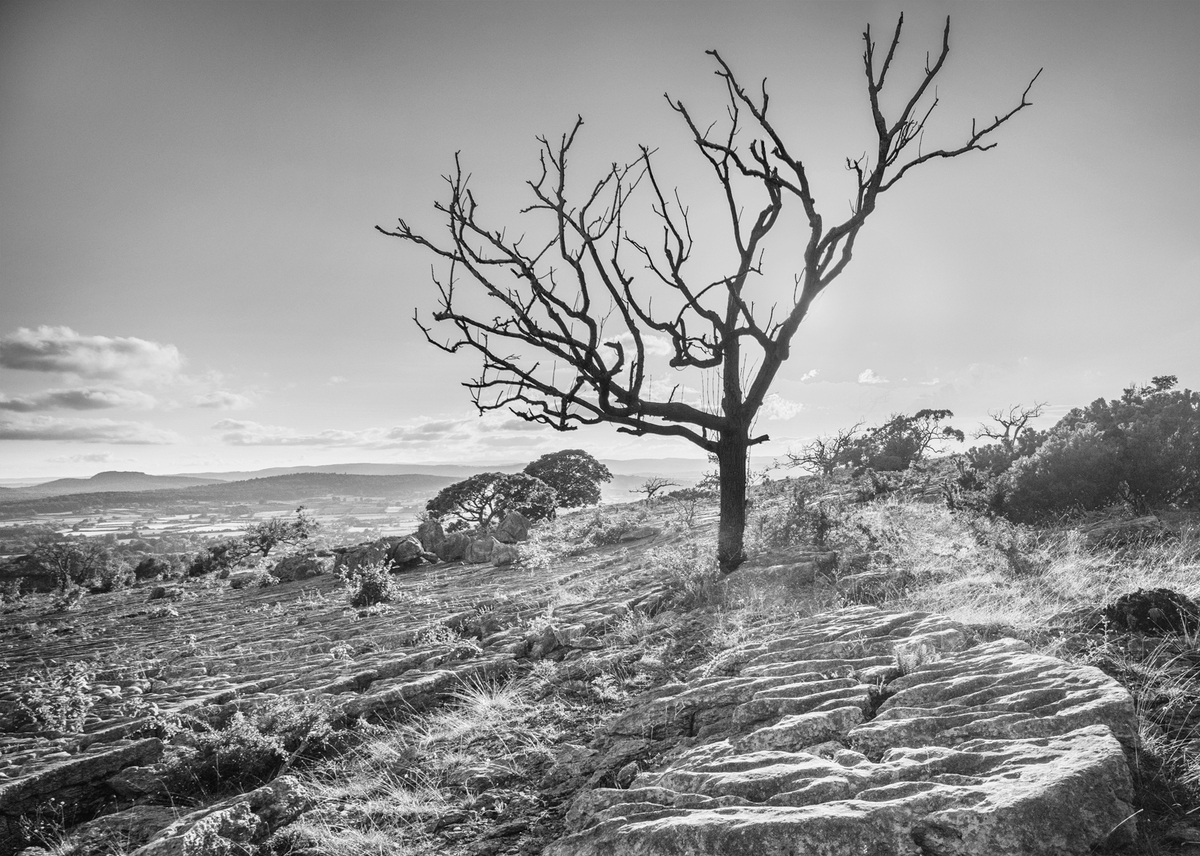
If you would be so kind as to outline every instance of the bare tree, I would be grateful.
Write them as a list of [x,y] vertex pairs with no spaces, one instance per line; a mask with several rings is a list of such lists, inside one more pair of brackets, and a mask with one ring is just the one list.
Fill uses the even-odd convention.
[[674,482],[662,477],[650,477],[640,487],[630,490],[631,493],[645,493],[647,502],[652,502],[656,494],[667,487],[678,486],[678,482]]
[[799,453],[787,452],[779,466],[787,468],[801,467],[816,475],[830,475],[839,466],[846,463],[846,454],[853,446],[858,438],[858,433],[862,427],[862,421],[848,428],[841,429],[831,436],[819,437],[803,447]]
[[1034,406],[1027,408],[1020,405],[1013,405],[1006,410],[989,411],[988,415],[1000,428],[995,428],[984,424],[972,435],[977,439],[984,438],[998,440],[1007,452],[1016,447],[1019,437],[1026,429],[1030,420],[1040,417],[1049,403],[1044,402],[1035,402]]
[[[718,560],[726,573],[743,562],[748,451],[770,437],[752,432],[753,423],[814,299],[847,267],[860,231],[882,195],[922,164],[993,148],[992,135],[1027,105],[1035,74],[1014,108],[972,128],[957,146],[924,150],[920,141],[938,100],[933,84],[949,55],[949,18],[938,53],[892,119],[886,117],[880,99],[901,38],[902,16],[881,61],[869,26],[863,36],[867,96],[875,133],[865,154],[845,161],[856,182],[847,218],[828,226],[817,208],[805,163],[789,149],[771,117],[765,79],[756,92],[745,90],[719,52],[709,50],[728,99],[726,119],[710,124],[697,122],[682,101],[666,98],[688,127],[695,147],[711,168],[722,196],[732,260],[724,270],[715,270],[710,258],[690,265],[695,243],[688,211],[679,194],[661,183],[652,150],[644,146],[633,162],[614,165],[578,197],[567,194],[568,160],[583,118],[556,142],[540,136],[540,176],[528,182],[534,201],[520,213],[548,221],[542,237],[516,236],[484,223],[457,153],[447,200],[434,205],[447,218],[448,238],[442,243],[414,230],[404,221],[382,233],[422,246],[445,263],[433,276],[441,301],[432,318],[456,328],[453,338],[443,341],[414,315],[429,342],[449,352],[472,350],[483,360],[479,376],[464,384],[480,412],[506,408],[521,418],[565,431],[583,424],[610,423],[620,432],[685,438],[719,459],[721,483]],[[783,239],[804,249],[789,301],[764,306],[751,284],[761,276],[764,247],[785,209],[797,208],[802,233],[786,232]],[[678,389],[660,390],[647,366],[647,340],[657,334],[670,340],[670,367],[711,373],[710,400],[690,401]],[[648,194],[658,233],[639,239],[626,231],[634,213],[626,209],[639,186]],[[493,309],[481,310],[474,294],[463,302],[458,289],[465,280],[492,301]]]

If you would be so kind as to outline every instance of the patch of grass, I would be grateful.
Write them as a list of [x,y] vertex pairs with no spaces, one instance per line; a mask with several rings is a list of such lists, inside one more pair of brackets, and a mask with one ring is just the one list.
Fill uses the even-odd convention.
[[405,855],[452,851],[450,842],[468,839],[489,826],[508,820],[510,812],[535,808],[539,803],[536,772],[550,763],[552,745],[562,737],[564,728],[588,724],[589,719],[557,699],[533,700],[539,681],[499,681],[478,679],[465,684],[452,694],[450,704],[387,726],[365,726],[361,741],[352,750],[304,773],[317,796],[318,807],[277,835],[271,853],[369,854]]
[[671,605],[686,609],[696,608],[711,603],[719,596],[722,578],[715,557],[715,544],[711,539],[694,538],[679,541],[669,546],[649,550],[646,555],[646,563],[658,573],[671,594]]

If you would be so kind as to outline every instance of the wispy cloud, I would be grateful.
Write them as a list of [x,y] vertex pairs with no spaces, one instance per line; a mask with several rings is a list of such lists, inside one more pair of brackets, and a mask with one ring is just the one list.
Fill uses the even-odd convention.
[[140,391],[114,388],[73,388],[69,389],[53,389],[28,396],[12,398],[0,394],[0,410],[15,412],[34,412],[57,409],[74,410],[93,410],[119,408],[148,409],[155,406],[156,400],[153,396]]
[[760,413],[763,418],[770,420],[788,420],[800,413],[803,407],[802,403],[789,400],[772,392],[765,397]]
[[245,395],[228,391],[218,390],[196,396],[193,401],[194,406],[204,408],[224,410],[234,410],[245,409],[253,405],[253,400]]
[[110,452],[105,452],[101,453],[93,453],[66,455],[47,459],[49,463],[111,463],[131,460],[124,458],[118,458]]
[[283,426],[262,424],[247,420],[223,419],[211,427],[221,433],[221,441],[232,446],[350,447],[372,449],[414,449],[443,447],[456,450],[517,445],[533,445],[543,441],[546,429],[518,419],[489,414],[487,417],[462,420],[430,420],[405,426],[377,427],[356,430],[328,429],[306,432]]
[[819,372],[817,369],[811,369],[803,374],[800,379],[801,382],[806,382],[814,379],[818,376]]
[[867,368],[858,375],[857,382],[861,384],[882,384],[890,382],[885,378],[878,375],[871,369]]
[[448,441],[453,438],[465,439],[468,435],[462,421],[431,421],[411,426],[354,430],[327,429],[315,432],[302,432],[282,426],[266,425],[250,421],[227,419],[214,424],[213,429],[223,432],[221,441],[234,446],[293,446],[395,448]]
[[[667,357],[673,355],[673,346],[669,340],[659,336],[648,334],[642,334],[641,338],[645,355],[652,356]],[[636,347],[633,334],[627,331],[616,337],[605,337],[604,342],[617,342],[622,345],[627,359],[636,352]]]
[[171,377],[179,373],[184,362],[177,347],[132,337],[85,336],[66,326],[43,326],[34,329],[20,328],[13,333],[0,338],[0,366],[12,369],[71,374],[86,378],[140,380]]
[[173,432],[158,429],[144,423],[99,419],[65,418],[35,415],[0,420],[0,440],[65,441],[146,445],[162,445],[182,442],[182,438]]

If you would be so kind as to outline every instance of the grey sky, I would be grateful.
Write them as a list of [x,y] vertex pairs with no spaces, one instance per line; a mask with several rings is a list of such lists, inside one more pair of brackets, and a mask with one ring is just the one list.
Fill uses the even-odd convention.
[[[721,92],[704,49],[716,47],[747,83],[768,76],[773,111],[816,173],[818,201],[837,216],[850,195],[842,159],[862,151],[869,131],[861,66],[861,29],[868,23],[885,39],[901,7],[891,3],[62,3],[38,1],[0,4],[0,477],[88,474],[99,467],[163,472],[351,460],[524,460],[558,447],[583,445],[616,457],[696,454],[686,444],[624,438],[606,430],[564,437],[474,415],[459,384],[478,368],[470,358],[445,356],[424,343],[409,317],[432,306],[430,259],[373,231],[401,217],[432,231],[439,225],[431,206],[459,149],[492,222],[519,230],[523,181],[536,173],[537,134],[559,135],[582,113],[580,184],[612,161],[632,159],[639,143],[657,146],[699,219],[712,191],[664,90],[713,120],[721,117]],[[971,122],[1012,108],[1032,73],[1044,66],[1029,108],[1001,131],[996,150],[933,165],[882,200],[845,275],[821,298],[797,339],[765,428],[776,452],[839,426],[926,406],[951,408],[968,431],[992,408],[1038,399],[1063,408],[1118,394],[1128,382],[1174,372],[1186,386],[1200,384],[1200,216],[1196,212],[1200,3],[909,3],[897,74],[917,75],[949,12],[954,30],[931,135],[955,140]],[[790,282],[789,247],[778,246],[766,258],[775,282]]]

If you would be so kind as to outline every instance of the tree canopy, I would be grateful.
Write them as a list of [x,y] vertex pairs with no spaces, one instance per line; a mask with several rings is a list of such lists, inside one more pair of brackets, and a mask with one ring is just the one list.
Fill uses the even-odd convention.
[[511,510],[519,511],[532,522],[553,517],[556,499],[554,489],[539,479],[523,473],[513,474],[484,472],[448,486],[427,502],[426,511],[432,516],[450,523],[446,528],[452,531],[472,527],[486,530]]
[[569,449],[544,455],[527,465],[524,472],[543,481],[556,491],[558,508],[571,508],[598,504],[601,497],[601,484],[612,480],[612,474],[607,467],[585,451],[578,449]]

